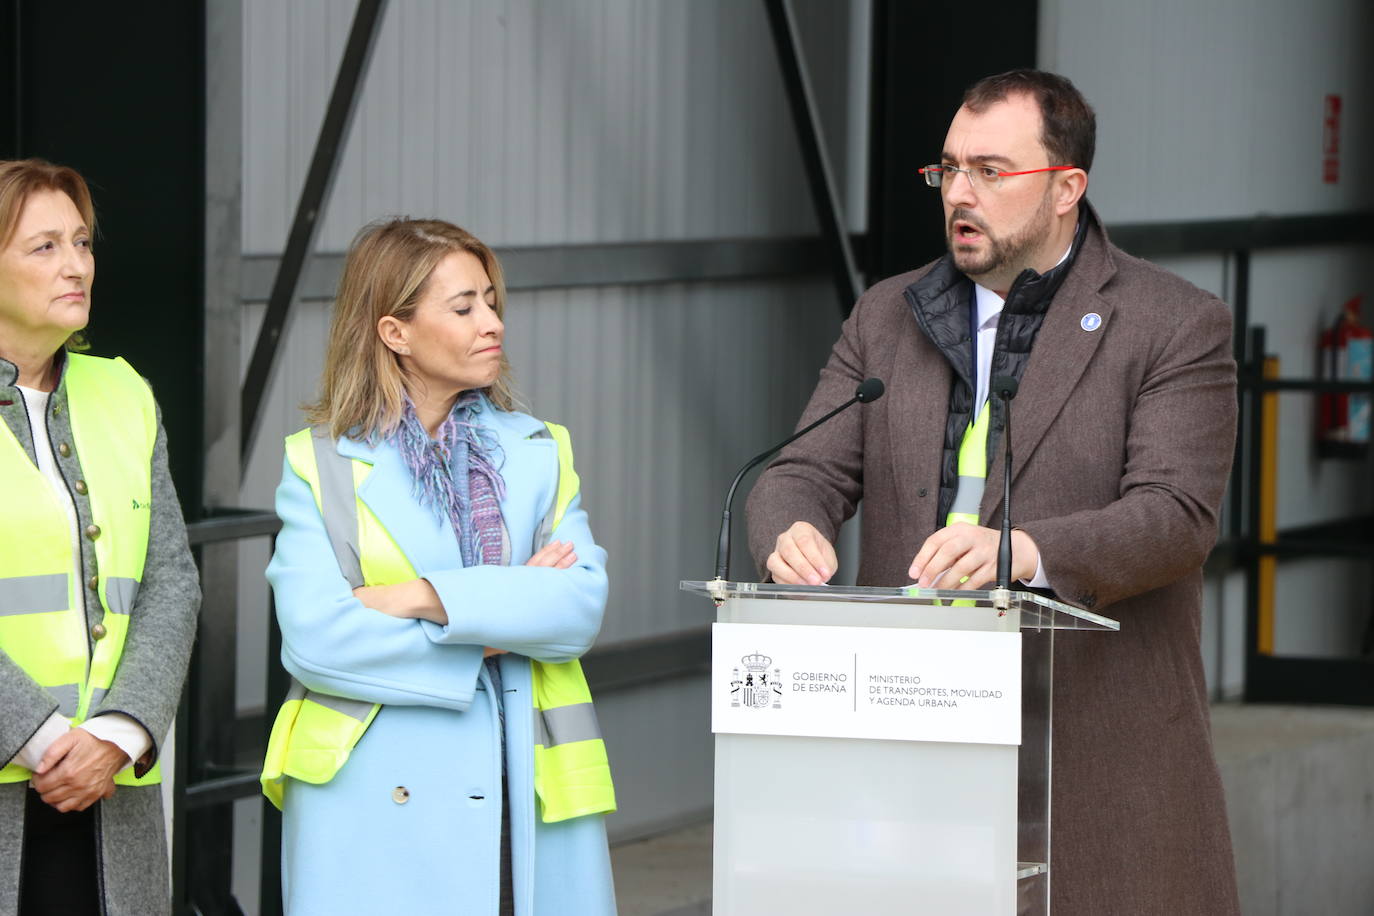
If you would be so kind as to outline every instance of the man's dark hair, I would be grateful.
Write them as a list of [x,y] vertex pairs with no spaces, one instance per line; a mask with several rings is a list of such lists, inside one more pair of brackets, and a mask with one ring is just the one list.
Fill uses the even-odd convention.
[[1071,165],[1089,171],[1095,151],[1095,112],[1070,80],[1057,74],[1033,69],[1017,69],[1000,74],[983,78],[966,90],[961,104],[977,114],[992,105],[1006,100],[1010,96],[1024,94],[1036,99],[1042,118],[1041,141],[1052,165]]

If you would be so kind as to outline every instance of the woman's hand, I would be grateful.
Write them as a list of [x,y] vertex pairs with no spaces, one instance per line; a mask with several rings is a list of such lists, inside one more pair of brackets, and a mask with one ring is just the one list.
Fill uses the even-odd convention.
[[428,620],[442,626],[448,626],[448,617],[437,593],[428,580],[421,578],[391,585],[379,586],[361,586],[353,590],[353,595],[369,608],[397,618]]
[[[397,618],[428,620],[442,626],[447,626],[448,618],[439,596],[428,580],[421,578],[397,584],[381,586],[363,586],[353,589],[353,593],[366,607]],[[560,569],[568,569],[578,561],[571,542],[553,541],[534,554],[524,565]],[[505,650],[484,648],[484,656],[502,654]]]
[[525,565],[561,569],[568,569],[577,562],[577,556],[573,550],[573,542],[552,541],[534,554]]
[[74,728],[52,742],[29,781],[44,801],[60,812],[83,811],[98,800],[111,798],[115,792],[114,775],[130,763],[128,755],[115,744],[96,737],[85,729]]

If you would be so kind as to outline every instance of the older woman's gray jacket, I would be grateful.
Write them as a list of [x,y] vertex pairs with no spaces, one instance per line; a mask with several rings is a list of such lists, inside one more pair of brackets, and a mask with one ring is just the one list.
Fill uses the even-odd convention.
[[[111,688],[89,717],[121,712],[139,722],[153,739],[152,750],[136,763],[136,772],[143,773],[157,760],[161,744],[176,713],[194,634],[200,595],[197,572],[188,547],[182,513],[168,470],[165,432],[160,423],[152,463],[152,501],[148,549],[143,580],[130,616],[128,637]],[[112,798],[96,804],[96,824],[103,910],[111,916],[171,913],[160,786],[119,787]],[[0,763],[13,758],[59,704],[5,653],[0,650]],[[14,914],[18,909],[26,783],[0,784],[0,914]],[[0,358],[0,419],[33,460],[34,447],[24,400],[16,386],[17,368]],[[78,493],[73,484],[82,477],[82,458],[73,450],[65,459],[54,452],[54,459],[68,485],[82,528],[92,523],[90,497]],[[50,398],[47,419],[50,441],[72,443],[65,376]],[[96,573],[94,551],[82,549],[83,580]],[[102,612],[99,602],[87,602],[88,627],[100,621]],[[4,496],[0,489],[0,524],[5,523]]]

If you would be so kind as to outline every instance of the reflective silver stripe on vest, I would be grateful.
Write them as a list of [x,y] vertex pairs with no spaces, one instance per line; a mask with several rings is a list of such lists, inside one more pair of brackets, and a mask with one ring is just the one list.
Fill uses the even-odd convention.
[[50,686],[45,689],[59,704],[58,712],[62,715],[69,718],[74,717],[78,711],[80,698],[80,684],[67,684],[66,685]]
[[107,577],[105,590],[107,603],[110,611],[118,614],[127,615],[131,612],[137,597],[140,585],[139,581],[131,578],[117,577]]
[[68,574],[48,574],[43,575],[0,578],[0,616],[57,612],[68,610]]
[[959,476],[955,497],[950,509],[951,514],[956,513],[968,515],[975,518],[979,517],[981,501],[984,493],[986,480],[982,477],[966,476]]
[[88,712],[97,709],[100,704],[108,693],[108,688],[93,688],[90,703],[88,707]]
[[363,722],[368,719],[374,704],[368,702],[344,698],[309,690],[296,679],[292,678],[283,703],[299,700],[312,702]]
[[511,566],[511,540],[509,530],[505,522],[504,515],[501,515],[501,557],[499,565],[504,566]]
[[[554,517],[556,512],[558,500],[558,488],[561,481],[561,463],[559,463],[552,496],[548,510],[535,531],[532,545],[531,556],[549,543],[552,537]],[[543,427],[537,432],[532,434],[527,438],[534,439],[553,439],[552,435],[547,427]]]
[[587,702],[557,707],[547,710],[534,709],[536,742],[547,748],[575,742],[598,739],[602,737],[595,711],[592,703]]
[[358,520],[352,460],[339,454],[335,443],[323,428],[312,428],[312,438],[320,486],[320,499],[324,525],[341,571],[352,588],[364,586],[358,542]]
[[309,690],[305,690],[303,699],[325,707],[362,722],[366,721],[375,705],[369,702],[338,697]]
[[305,687],[297,680],[293,677],[291,679],[287,694],[284,698],[283,703],[304,699],[307,691]]

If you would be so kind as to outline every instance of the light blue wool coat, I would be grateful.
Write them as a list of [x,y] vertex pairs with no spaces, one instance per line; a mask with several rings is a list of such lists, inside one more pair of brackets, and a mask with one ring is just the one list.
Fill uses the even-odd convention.
[[[332,695],[385,704],[339,774],[325,785],[286,780],[283,837],[284,898],[289,914],[494,914],[498,912],[501,811],[500,721],[482,655],[484,645],[510,650],[499,659],[504,693],[514,892],[517,916],[602,916],[616,912],[603,818],[595,815],[547,825],[539,819],[532,784],[533,748],[530,658],[559,663],[582,655],[591,646],[601,623],[607,592],[604,551],[594,543],[579,497],[572,502],[552,538],[574,543],[578,564],[566,570],[526,566],[536,529],[556,497],[557,445],[549,438],[529,439],[545,427],[526,414],[496,410],[487,402],[478,420],[496,434],[505,459],[500,465],[508,493],[501,506],[510,537],[511,566],[462,568],[455,532],[413,497],[412,478],[395,447],[339,440],[339,453],[375,465],[358,493],[418,571],[435,587],[449,616],[448,626],[390,617],[355,600],[337,564],[309,486],[287,463],[275,503],[283,524],[268,571],[283,635],[282,663],[305,687]],[[403,804],[392,798],[397,786],[409,791]]]

